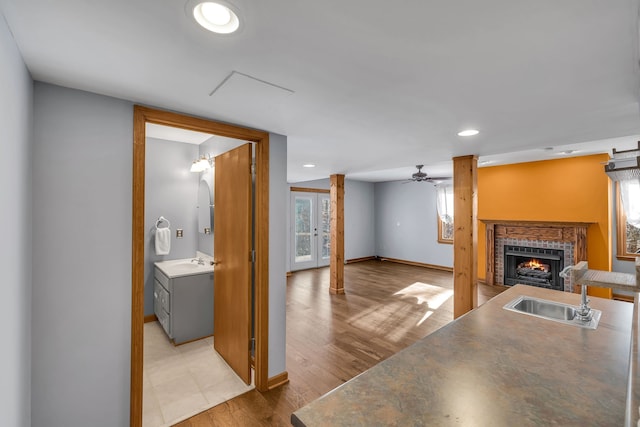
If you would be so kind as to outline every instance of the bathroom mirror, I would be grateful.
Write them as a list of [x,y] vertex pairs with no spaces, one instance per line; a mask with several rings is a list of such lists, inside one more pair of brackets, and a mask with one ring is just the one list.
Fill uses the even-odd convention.
[[199,183],[198,196],[198,232],[201,234],[212,234],[213,214],[213,207],[211,189],[210,185],[205,179],[201,179]]

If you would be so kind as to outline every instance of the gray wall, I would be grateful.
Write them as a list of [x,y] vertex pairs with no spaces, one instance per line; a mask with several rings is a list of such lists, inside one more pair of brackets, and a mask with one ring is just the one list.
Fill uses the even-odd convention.
[[[199,149],[197,145],[150,138],[146,138],[145,176],[145,278],[144,315],[153,314],[153,302],[154,262],[159,261],[195,257],[198,244],[197,196],[200,174],[190,172],[189,169],[193,160],[198,157]],[[155,223],[161,215],[170,221],[171,229],[171,248],[169,255],[155,255]],[[183,238],[177,240],[175,231],[179,228],[184,230]]]
[[0,312],[0,323],[3,327],[1,361],[3,368],[0,383],[0,425],[10,427],[31,426],[31,364],[32,228],[32,165],[31,160],[33,152],[33,83],[4,19],[0,13],[0,103],[1,107],[0,124],[0,223],[4,225],[2,236],[3,255],[0,259],[0,269],[3,275],[2,286],[2,296],[3,308]]
[[[345,259],[347,260],[372,256],[376,256],[375,235],[375,187],[373,183],[345,179]],[[287,255],[291,250],[291,228],[290,187],[298,187],[330,190],[330,179],[323,179],[289,184],[287,189],[288,193],[286,200],[287,208],[287,240],[286,245]],[[286,256],[286,270],[291,272],[291,256]]]
[[286,249],[286,213],[288,209],[288,188],[286,183],[287,165],[287,140],[286,136],[270,133],[269,170],[270,187],[269,192],[269,328],[269,347],[268,358],[269,362],[268,375],[272,377],[285,371],[286,333],[286,271],[286,259],[288,259]]
[[34,247],[33,252],[33,313],[32,416],[33,426],[125,426],[129,422],[131,280],[132,103],[85,92],[35,83],[34,207],[33,218]]
[[347,260],[373,256],[377,255],[376,251],[375,230],[375,186],[373,183],[350,180],[345,180],[345,259]]
[[435,187],[428,183],[413,182],[405,184],[401,182],[375,183],[375,228],[377,255],[381,257],[385,257],[449,267],[453,267],[453,245],[437,243],[437,219]]
[[[35,86],[33,183],[34,189],[33,222],[34,226],[33,277],[32,425],[36,427],[79,426],[124,426],[129,424],[131,272],[132,103],[126,101],[37,82]],[[272,377],[284,366],[285,312],[284,291],[285,275],[283,253],[286,203],[270,207],[270,248],[277,253],[270,254],[270,320],[269,372]],[[280,151],[275,143],[271,153],[272,177],[270,197],[277,201],[286,187],[286,140],[281,136]]]

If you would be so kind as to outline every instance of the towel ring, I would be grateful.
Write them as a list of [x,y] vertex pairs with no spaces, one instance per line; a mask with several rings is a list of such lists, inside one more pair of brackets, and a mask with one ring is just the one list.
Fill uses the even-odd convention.
[[165,228],[170,228],[170,224],[169,220],[166,219],[162,216],[160,216],[156,222],[155,227],[156,225],[156,229],[159,228],[159,224],[162,222],[166,222],[167,223],[167,227]]

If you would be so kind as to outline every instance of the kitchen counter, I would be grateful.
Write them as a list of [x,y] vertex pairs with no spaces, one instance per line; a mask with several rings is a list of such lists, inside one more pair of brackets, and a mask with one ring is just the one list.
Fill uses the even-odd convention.
[[597,330],[591,330],[509,311],[501,307],[521,294],[576,305],[580,302],[580,295],[521,285],[516,285],[491,300],[297,411],[291,416],[293,425],[299,427],[324,426],[429,425],[518,426],[537,425],[625,425],[633,304],[591,297],[590,307],[603,311]]

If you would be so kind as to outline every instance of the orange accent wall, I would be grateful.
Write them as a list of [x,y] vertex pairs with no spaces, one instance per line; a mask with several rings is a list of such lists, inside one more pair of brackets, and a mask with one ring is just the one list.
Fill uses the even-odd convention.
[[[610,271],[612,264],[611,212],[610,181],[604,171],[603,163],[610,159],[607,154],[586,156],[482,168],[478,169],[478,219],[559,221],[574,222],[594,222],[587,230],[587,253],[589,268]],[[479,220],[478,229],[478,278],[486,279],[485,225]],[[611,298],[611,290],[591,288],[588,294]]]

